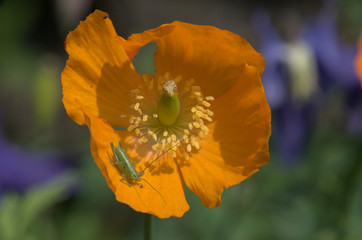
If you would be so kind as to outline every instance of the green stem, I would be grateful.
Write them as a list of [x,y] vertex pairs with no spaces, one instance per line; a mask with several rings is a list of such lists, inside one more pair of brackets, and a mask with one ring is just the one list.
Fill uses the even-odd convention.
[[144,239],[147,240],[151,240],[151,231],[152,215],[150,214],[145,214],[144,231]]

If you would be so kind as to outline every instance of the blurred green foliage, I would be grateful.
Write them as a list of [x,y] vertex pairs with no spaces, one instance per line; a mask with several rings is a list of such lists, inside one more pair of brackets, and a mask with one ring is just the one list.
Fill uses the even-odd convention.
[[53,220],[45,215],[51,213],[51,207],[54,207],[57,203],[62,202],[65,198],[64,193],[67,187],[64,181],[53,181],[42,186],[31,188],[25,195],[21,196],[14,193],[10,193],[3,196],[0,211],[0,239],[7,240],[11,240],[22,239],[26,240],[45,239],[54,239],[54,231]]

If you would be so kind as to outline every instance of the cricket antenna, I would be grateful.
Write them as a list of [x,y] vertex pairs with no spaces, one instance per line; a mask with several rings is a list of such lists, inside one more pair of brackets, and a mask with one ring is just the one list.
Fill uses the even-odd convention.
[[151,165],[162,156],[168,152],[169,151],[176,146],[180,144],[187,139],[188,139],[192,136],[194,135],[192,134],[190,134],[187,138],[183,138],[181,141],[176,143],[169,148],[165,151],[163,152],[159,155],[144,168],[141,172],[143,172]]

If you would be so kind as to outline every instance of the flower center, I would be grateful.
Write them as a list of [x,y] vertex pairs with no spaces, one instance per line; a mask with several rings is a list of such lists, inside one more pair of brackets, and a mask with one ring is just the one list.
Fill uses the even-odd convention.
[[163,88],[163,92],[160,97],[157,104],[157,112],[159,119],[160,123],[167,126],[171,126],[176,120],[179,114],[180,106],[179,100],[176,93],[177,89],[176,85],[175,85],[174,81],[170,80],[170,81],[165,82]]
[[[153,150],[166,150],[172,147],[171,152],[174,158],[178,153],[188,160],[189,154],[193,149],[199,150],[200,146],[199,139],[203,139],[209,132],[207,124],[212,122],[213,112],[208,108],[212,105],[209,103],[215,99],[211,96],[204,97],[199,86],[195,86],[193,78],[183,82],[181,75],[175,78],[171,78],[168,72],[158,79],[154,79],[150,74],[143,75],[144,82],[149,91],[149,94],[142,92],[141,87],[133,90],[130,93],[134,103],[131,107],[136,113],[129,117],[129,124],[128,131],[134,132],[138,138],[138,144],[151,143]],[[177,92],[176,83],[181,87],[181,91]]]

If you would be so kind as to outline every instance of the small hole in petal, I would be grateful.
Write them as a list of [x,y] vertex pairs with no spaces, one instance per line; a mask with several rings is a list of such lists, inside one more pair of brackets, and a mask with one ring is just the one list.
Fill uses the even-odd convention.
[[156,43],[152,42],[151,42],[140,48],[136,55],[134,57],[132,62],[137,72],[137,73],[142,74],[149,73],[152,75],[156,74],[155,73],[154,61],[153,57],[155,53],[157,47]]

